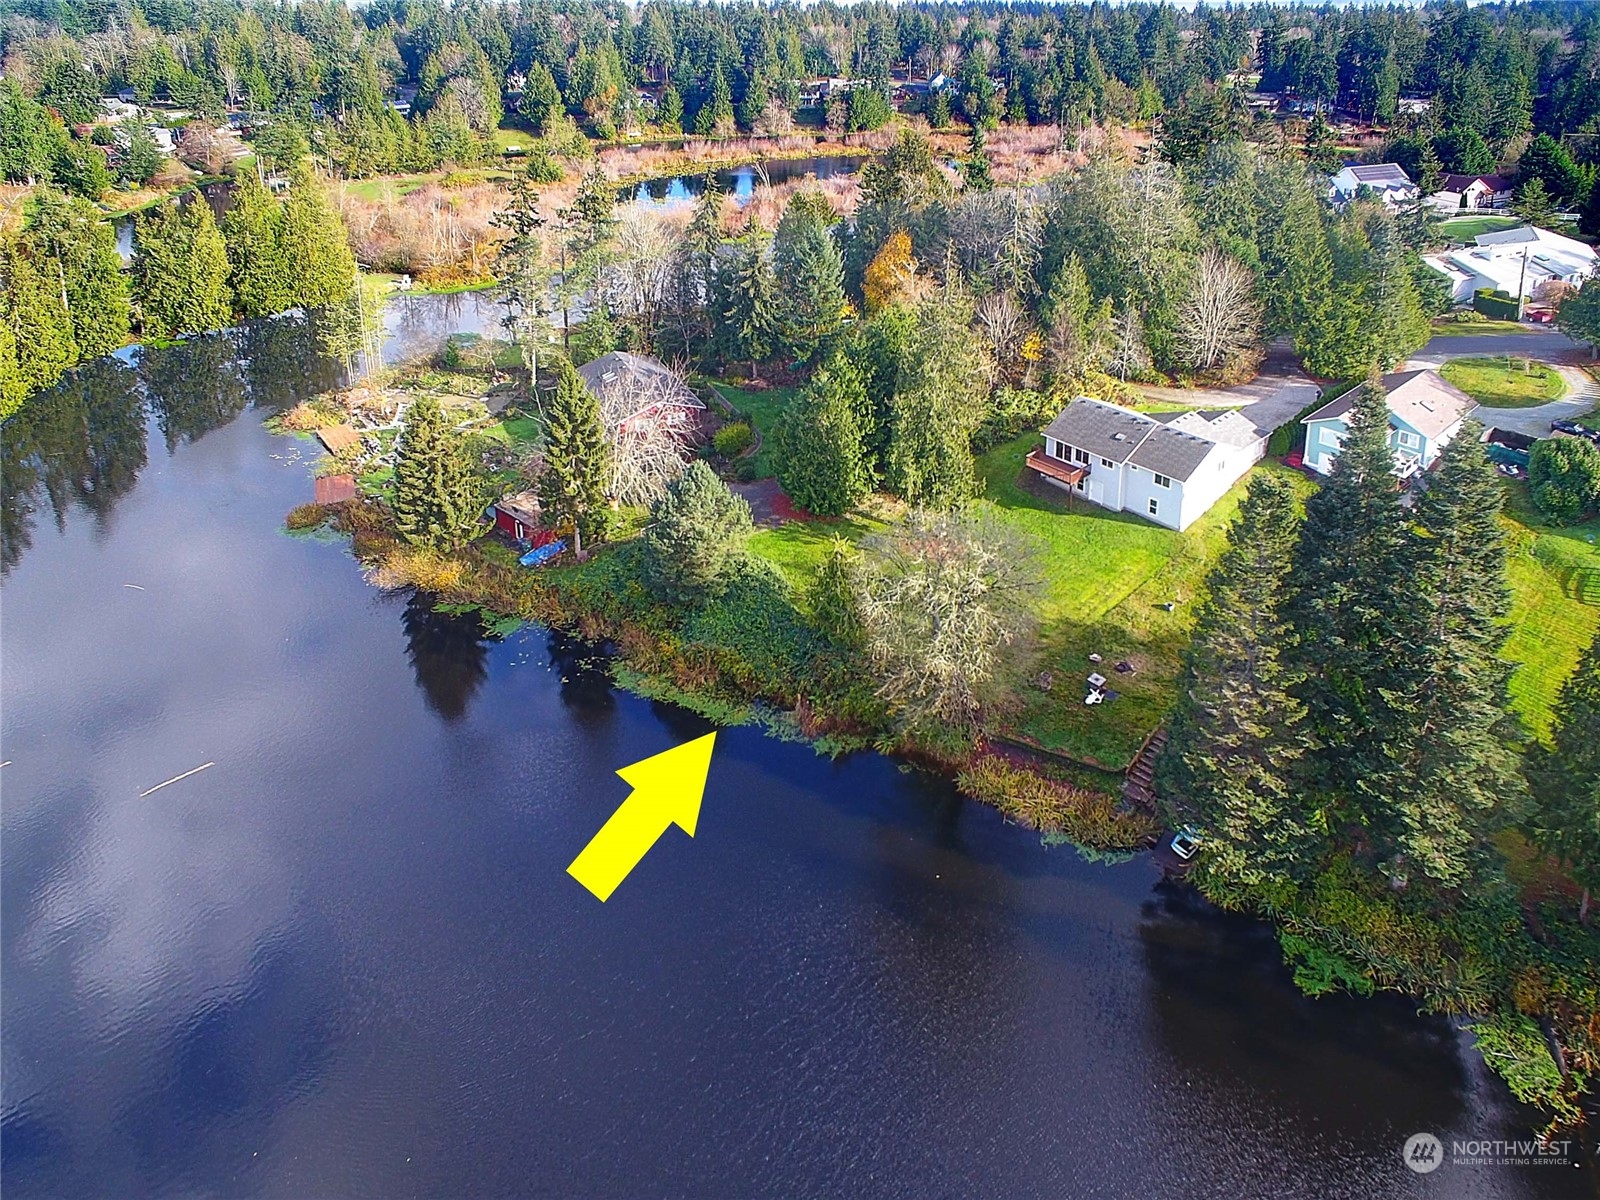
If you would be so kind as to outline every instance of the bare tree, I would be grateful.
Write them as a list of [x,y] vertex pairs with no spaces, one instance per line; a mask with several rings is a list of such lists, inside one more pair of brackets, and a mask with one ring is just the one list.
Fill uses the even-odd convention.
[[1211,247],[1199,259],[1192,288],[1178,308],[1178,331],[1180,342],[1191,365],[1202,371],[1229,364],[1258,344],[1261,316],[1252,273],[1241,262]]
[[635,203],[621,209],[610,258],[600,269],[597,286],[611,314],[627,323],[635,332],[637,345],[647,351],[654,350],[677,263],[674,255],[689,214],[681,209],[656,210]]
[[1106,367],[1125,383],[1130,377],[1137,379],[1146,377],[1152,365],[1143,324],[1138,308],[1129,298],[1117,309],[1111,325],[1111,344]]
[[601,388],[599,402],[601,418],[611,451],[607,493],[616,502],[632,505],[648,504],[660,496],[684,469],[694,424],[693,412],[680,402],[687,390],[685,367],[677,365],[656,372],[620,372],[614,382]]
[[970,730],[977,720],[981,689],[992,674],[1004,649],[1030,628],[1039,581],[1031,544],[990,516],[970,511],[945,514],[914,512],[906,522],[865,540],[855,583],[866,648],[880,679],[879,693],[908,727],[940,722]]
[[1009,292],[995,292],[978,301],[975,311],[976,320],[989,350],[987,362],[992,383],[1010,383],[1020,378],[1027,364],[1023,356],[1023,346],[1033,327],[1026,311]]

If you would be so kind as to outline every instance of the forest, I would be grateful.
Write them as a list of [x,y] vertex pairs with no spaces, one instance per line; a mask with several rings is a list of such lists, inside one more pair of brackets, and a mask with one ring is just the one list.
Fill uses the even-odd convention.
[[[341,528],[376,580],[611,640],[627,684],[727,720],[761,719],[831,750],[876,744],[946,770],[1018,821],[1099,852],[1129,851],[1166,825],[1204,835],[1193,879],[1212,901],[1271,919],[1306,992],[1395,990],[1468,1020],[1488,1062],[1558,1127],[1579,1124],[1600,1053],[1600,956],[1588,917],[1600,854],[1600,643],[1532,664],[1528,609],[1562,592],[1553,541],[1597,525],[1600,451],[1563,440],[1558,476],[1507,483],[1474,436],[1452,441],[1415,504],[1396,489],[1381,378],[1439,333],[1474,328],[1423,255],[1449,241],[1427,197],[1447,172],[1505,172],[1516,217],[1600,237],[1600,10],[1578,3],[1365,7],[971,4],[218,3],[0,0],[0,173],[9,183],[0,253],[0,414],[25,442],[35,404],[57,412],[78,368],[136,339],[153,346],[293,312],[345,366],[349,387],[284,416],[308,429],[381,392],[410,397],[391,470],[362,472],[363,501],[293,513],[292,526]],[[1214,388],[1252,379],[1270,353],[1303,369],[1330,397],[1358,388],[1345,450],[1320,485],[1285,466],[1294,428],[1192,536],[1082,514],[1027,487],[1020,464],[1043,425],[1079,394],[1152,409],[1143,385]],[[405,372],[374,369],[374,319],[397,276],[431,286],[494,285],[502,338]],[[651,356],[721,413],[714,438],[629,418],[663,397],[597,398],[577,369],[617,349]],[[759,187],[742,205],[717,188],[713,166],[824,146],[864,160],[846,179]],[[508,489],[529,492],[572,553],[536,574],[482,532],[484,506]],[[517,415],[477,438],[417,380],[473,372],[516,393]],[[1400,162],[1422,186],[1414,200],[1329,202],[1328,175],[1350,159]],[[1137,676],[1108,716],[1053,683],[1114,644]],[[1120,777],[1159,725],[1171,736],[1156,762],[1157,811],[1119,804]],[[625,184],[705,168],[698,199],[671,207],[628,202]],[[1556,296],[1560,328],[1600,346],[1600,282]],[[770,476],[807,518],[760,529],[741,486]],[[169,113],[176,156],[164,165],[142,121],[107,120],[105,98]],[[136,210],[129,265],[105,217]],[[1043,751],[1026,765],[992,749],[1002,742]],[[228,180],[216,207],[194,185]]]

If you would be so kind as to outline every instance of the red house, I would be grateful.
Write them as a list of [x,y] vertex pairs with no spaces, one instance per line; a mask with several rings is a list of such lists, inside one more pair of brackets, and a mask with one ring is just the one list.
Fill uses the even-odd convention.
[[536,493],[528,490],[501,498],[493,506],[495,530],[518,542],[527,541],[537,545],[549,540],[550,534],[539,525],[539,503]]

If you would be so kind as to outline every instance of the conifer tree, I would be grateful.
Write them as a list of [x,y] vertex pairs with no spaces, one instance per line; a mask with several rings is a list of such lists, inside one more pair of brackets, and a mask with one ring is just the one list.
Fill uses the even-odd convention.
[[60,285],[41,271],[38,260],[15,242],[0,250],[0,316],[6,325],[15,360],[14,368],[6,368],[7,404],[14,398],[19,406],[23,396],[54,384],[78,359],[71,318],[62,300]]
[[1392,711],[1383,781],[1374,777],[1372,791],[1386,790],[1390,801],[1386,821],[1374,823],[1373,834],[1438,883],[1457,886],[1467,880],[1487,814],[1509,793],[1516,774],[1514,757],[1501,737],[1510,667],[1498,657],[1507,634],[1510,594],[1505,572],[1505,537],[1499,518],[1504,491],[1472,422],[1442,451],[1415,511],[1414,528],[1408,540],[1401,642],[1408,665],[1402,685],[1387,698]]
[[543,519],[548,528],[574,527],[574,549],[580,553],[586,543],[593,547],[605,539],[610,521],[605,488],[608,472],[609,450],[597,400],[570,363],[563,362],[545,422],[545,465],[537,486]]
[[847,512],[868,493],[871,483],[863,418],[870,408],[861,374],[846,356],[836,352],[783,412],[774,434],[777,453],[777,475],[786,493],[800,506],[818,515],[837,516]]
[[951,508],[974,494],[976,480],[970,440],[981,418],[984,397],[982,359],[969,328],[970,308],[954,288],[950,288],[919,307],[916,330],[890,406],[885,474],[890,489],[914,505],[935,510]]
[[186,202],[164,202],[136,220],[135,278],[141,321],[147,335],[160,339],[171,339],[221,328],[231,321],[232,311],[227,282],[229,267],[224,241],[205,199],[196,197]]
[[413,401],[407,411],[395,464],[394,520],[397,532],[408,543],[440,549],[454,549],[474,537],[483,505],[481,490],[461,441],[450,427],[437,399],[426,392]]
[[1318,754],[1305,758],[1307,783],[1349,800],[1354,810],[1341,815],[1365,824],[1388,808],[1385,738],[1392,727],[1386,694],[1401,687],[1409,656],[1402,642],[1406,599],[1402,581],[1409,567],[1404,525],[1395,478],[1386,397],[1381,380],[1374,374],[1358,391],[1347,417],[1348,431],[1329,478],[1306,505],[1306,517],[1295,561],[1295,588],[1288,610],[1297,635],[1290,665],[1305,675],[1295,694],[1307,706],[1306,730],[1320,745]]
[[777,347],[779,312],[777,289],[764,240],[748,234],[717,268],[717,293],[720,300],[721,332],[727,357],[749,362],[754,376],[760,363],[770,357]]
[[252,171],[242,171],[235,184],[231,206],[221,222],[230,268],[229,282],[236,310],[245,318],[260,318],[294,307],[296,287],[285,250],[283,207]]
[[696,115],[695,133],[705,136],[717,135],[732,131],[734,115],[731,90],[720,62],[713,69],[709,93]]
[[334,303],[348,294],[355,282],[356,265],[342,220],[329,203],[323,191],[309,171],[302,169],[297,172],[283,206],[282,223],[284,252],[295,305],[305,308],[318,308]]
[[76,362],[101,357],[117,349],[126,339],[130,325],[130,304],[114,231],[87,200],[42,187],[34,192],[32,210],[26,222],[22,242],[30,247],[44,274],[56,277],[72,327]]
[[733,570],[742,559],[753,525],[748,502],[732,493],[705,462],[696,459],[652,506],[650,522],[643,536],[648,581],[655,592],[670,602],[698,604],[721,596]]
[[808,361],[820,345],[838,329],[845,307],[842,260],[838,248],[828,231],[826,219],[807,201],[807,193],[797,193],[791,200],[779,224],[773,243],[774,272],[781,285],[776,294],[775,317],[777,340],[785,351],[801,363]]
[[861,555],[853,544],[835,535],[817,575],[807,590],[806,597],[813,625],[837,647],[850,649],[860,646],[864,632],[856,599],[855,578]]
[[1295,777],[1295,767],[1306,748],[1299,729],[1305,707],[1291,694],[1303,677],[1284,657],[1291,633],[1284,613],[1300,522],[1292,489],[1278,477],[1258,473],[1251,481],[1224,551],[1208,578],[1191,645],[1186,654],[1169,741],[1158,764],[1157,782],[1160,795],[1203,829],[1211,868],[1225,878],[1251,883],[1299,875],[1315,857],[1320,817]]
[[548,66],[541,62],[535,62],[529,68],[519,105],[519,114],[536,134],[546,134],[551,115],[564,111],[561,95],[554,78]]
[[1526,771],[1533,800],[1528,825],[1539,848],[1558,859],[1583,889],[1579,917],[1587,919],[1591,893],[1600,889],[1600,630],[1596,632],[1564,686],[1555,708],[1555,721],[1550,744],[1536,746],[1528,757]]
[[990,192],[995,187],[982,124],[978,123],[972,126],[968,156],[961,164],[963,183],[967,190],[977,192]]

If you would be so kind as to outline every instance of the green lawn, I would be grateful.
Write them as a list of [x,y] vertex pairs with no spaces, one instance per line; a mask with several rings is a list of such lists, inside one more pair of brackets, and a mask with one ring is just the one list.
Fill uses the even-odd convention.
[[854,542],[882,525],[864,518],[843,518],[836,520],[822,520],[807,522],[791,522],[777,528],[759,530],[750,539],[749,546],[752,552],[777,566],[797,592],[803,592],[817,574],[835,536]]
[[1469,241],[1480,234],[1515,228],[1522,223],[1518,218],[1511,216],[1480,215],[1451,218],[1442,222],[1439,228],[1442,235],[1448,238],[1459,241]]
[[[979,464],[987,503],[1004,521],[1039,544],[1044,587],[1037,654],[1001,685],[1012,698],[995,723],[998,732],[1107,768],[1124,769],[1147,736],[1164,720],[1173,702],[1180,655],[1188,641],[1194,605],[1244,490],[1242,482],[1187,532],[1179,534],[1128,514],[1107,512],[1081,500],[1073,503],[1018,486],[1023,459],[1039,438],[1028,434],[984,454]],[[1108,704],[1085,706],[1086,676],[1093,670],[1106,675],[1121,696]],[[1297,473],[1283,472],[1302,492],[1313,486]],[[1048,692],[1038,686],[1040,671],[1049,671],[1054,678]],[[1111,668],[1126,659],[1136,671],[1124,676]]]
[[796,393],[792,388],[778,387],[762,390],[750,390],[719,381],[710,381],[718,392],[750,420],[762,440],[762,445],[755,458],[757,478],[771,477],[775,472],[773,461],[772,434],[779,415]]
[[1530,360],[1507,357],[1456,359],[1445,363],[1440,371],[1443,377],[1483,405],[1499,408],[1516,408],[1537,406],[1560,398],[1566,387],[1560,375],[1548,365]]
[[1433,337],[1476,336],[1488,334],[1529,334],[1537,331],[1532,325],[1514,321],[1485,318],[1481,320],[1456,320],[1447,316],[1434,321],[1431,332]]
[[1600,623],[1600,605],[1585,602],[1578,597],[1600,580],[1600,519],[1569,527],[1548,526],[1531,503],[1525,483],[1507,483],[1508,571],[1513,595],[1512,630],[1503,654],[1516,665],[1510,683],[1511,708],[1538,736],[1549,732],[1552,709],[1561,688]]

